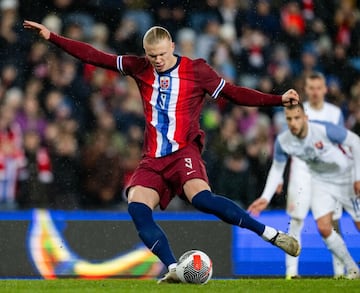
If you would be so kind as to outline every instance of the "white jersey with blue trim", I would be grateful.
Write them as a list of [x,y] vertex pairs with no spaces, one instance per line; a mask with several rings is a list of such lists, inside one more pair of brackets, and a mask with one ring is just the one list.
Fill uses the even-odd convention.
[[[273,162],[269,172],[263,192],[261,197],[270,201],[276,190],[278,183],[281,179],[289,156],[296,157],[304,161],[309,168],[309,171],[313,177],[325,183],[329,182],[337,184],[348,184],[349,176],[354,176],[354,181],[360,180],[360,138],[354,133],[345,128],[328,122],[318,121],[309,121],[308,126],[308,133],[306,137],[302,139],[295,136],[288,130],[281,133],[277,138],[274,145],[274,153]],[[310,184],[307,181],[303,184]],[[351,153],[346,151],[351,149]]]
[[342,126],[344,126],[344,118],[340,108],[330,103],[326,102],[324,102],[323,107],[320,109],[315,109],[311,107],[310,103],[307,101],[303,104],[304,106],[304,110],[306,115],[308,116],[309,120],[313,120],[314,119],[322,121],[326,121]]
[[[350,133],[347,129],[327,122],[319,121],[309,121],[308,134],[303,140],[291,134],[289,130],[284,132],[278,136],[275,144],[274,159],[279,162],[285,162],[289,155],[297,157],[305,162],[314,176],[321,180],[341,183],[344,174],[354,167],[354,161],[351,154],[345,151],[342,147]],[[357,135],[351,133],[352,137]],[[360,144],[357,148],[359,150]]]

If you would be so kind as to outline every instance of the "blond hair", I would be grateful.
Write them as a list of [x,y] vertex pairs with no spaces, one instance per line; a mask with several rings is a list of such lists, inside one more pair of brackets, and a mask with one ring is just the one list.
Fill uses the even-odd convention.
[[155,44],[164,39],[167,39],[172,42],[172,38],[169,32],[169,31],[162,27],[158,26],[153,26],[146,32],[143,38],[143,44]]

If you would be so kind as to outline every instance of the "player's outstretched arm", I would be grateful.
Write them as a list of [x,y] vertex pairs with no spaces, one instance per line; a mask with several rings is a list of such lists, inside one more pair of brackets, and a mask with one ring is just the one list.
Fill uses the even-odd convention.
[[49,40],[50,36],[50,30],[48,29],[43,25],[36,22],[31,21],[27,20],[26,19],[23,23],[23,27],[27,29],[31,29],[37,31],[40,36],[46,40]]
[[23,24],[24,28],[34,30],[38,32],[40,36],[47,40],[48,40],[69,54],[82,61],[93,65],[117,71],[117,55],[111,54],[106,53],[99,50],[84,42],[78,41],[63,37],[52,32],[43,25],[32,21],[25,20]]
[[256,216],[260,215],[261,212],[265,209],[266,209],[269,203],[268,199],[262,198],[261,197],[257,199],[248,207],[248,211],[251,215]]
[[297,92],[293,89],[288,90],[282,95],[277,95],[264,93],[256,90],[245,87],[235,85],[227,82],[222,90],[220,95],[229,100],[239,105],[250,106],[288,106],[299,103],[299,96]]

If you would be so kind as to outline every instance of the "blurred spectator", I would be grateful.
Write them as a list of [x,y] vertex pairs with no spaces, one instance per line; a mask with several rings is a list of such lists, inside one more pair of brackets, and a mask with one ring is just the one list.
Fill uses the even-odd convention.
[[[82,150],[82,156],[81,167],[83,191],[83,204],[87,207],[108,208],[119,202],[122,197],[122,192],[124,185],[124,170],[122,167],[122,161],[125,157],[125,138],[116,131],[114,117],[109,113],[105,111],[98,115],[97,120],[97,127],[90,134]],[[126,153],[129,155],[126,162],[130,165],[131,157],[131,151],[129,149]],[[126,167],[131,169],[132,165]]]
[[20,88],[16,87],[12,87],[14,88],[11,88],[5,93],[4,102],[6,104],[7,108],[16,113],[20,108],[23,102],[23,98],[24,96],[23,92]]
[[194,59],[198,58],[197,57],[196,53],[196,34],[194,30],[186,27],[181,29],[177,32],[176,39],[176,46],[175,50],[176,54]]
[[357,80],[351,88],[351,98],[349,102],[349,114],[347,118],[346,125],[346,126],[360,136],[360,79],[357,79]]
[[340,83],[337,77],[328,76],[327,81],[327,87],[328,91],[326,97],[327,101],[337,106],[341,109],[345,118],[347,117],[348,106],[346,101],[347,97],[341,89]]
[[123,18],[120,22],[116,28],[111,45],[115,50],[118,55],[125,54],[143,54],[142,43],[142,37],[139,30],[138,26],[134,19],[130,18]]
[[176,36],[177,31],[182,28],[186,26],[188,7],[188,1],[175,0],[171,0],[163,2],[154,0],[149,1],[153,12],[154,19],[154,23],[161,26],[166,27],[172,36]]
[[326,76],[332,76],[337,78],[340,83],[342,89],[347,93],[349,93],[351,85],[356,81],[359,76],[359,71],[352,66],[348,57],[346,47],[340,44],[336,44],[334,48],[333,53],[330,57],[324,64],[324,71]]
[[113,32],[120,19],[122,14],[125,10],[124,1],[114,0],[76,0],[76,2],[86,2],[79,4],[83,7],[86,7],[86,11],[87,11],[94,17],[95,21],[105,23],[109,28],[111,32]]
[[207,165],[209,179],[213,181],[213,188],[218,185],[222,183],[218,181],[218,167],[223,165],[223,160],[230,152],[234,152],[243,142],[243,138],[240,134],[237,128],[237,123],[234,117],[230,115],[223,116],[223,118],[218,132],[214,134],[213,139],[207,144],[208,146],[204,155]]
[[15,121],[15,109],[6,105],[3,102],[0,107],[0,192],[0,204],[1,208],[16,208],[16,191],[19,169],[23,167],[24,163],[23,140],[22,134],[19,126]]
[[248,11],[249,7],[248,1],[228,0],[220,0],[217,6],[218,13],[219,13],[222,24],[226,24],[232,27],[236,31],[238,36],[242,36],[243,27],[248,25],[245,23],[247,11]]
[[238,57],[238,70],[240,83],[248,87],[256,87],[257,79],[266,73],[269,60],[270,51],[268,39],[262,32],[257,30],[247,29],[243,34],[240,41],[241,47],[241,51]]
[[63,27],[63,23],[60,17],[59,17],[55,14],[51,13],[47,15],[45,16],[47,17],[43,18],[42,23],[47,27],[53,32],[61,35]]
[[272,9],[271,4],[272,1],[268,0],[257,0],[253,2],[254,7],[252,7],[248,11],[246,19],[248,24],[251,29],[258,30],[262,32],[269,37],[271,42],[275,43],[279,40],[280,24],[279,19],[279,15]]
[[191,13],[188,13],[188,26],[193,28],[198,33],[204,32],[209,30],[205,28],[207,27],[209,23],[213,23],[222,24],[222,18],[218,10],[219,0],[202,0],[198,1],[193,1],[189,2],[190,7],[189,8]]
[[0,100],[4,99],[7,90],[8,90],[19,85],[20,81],[18,76],[18,72],[17,68],[15,64],[10,63],[3,66],[0,73]]
[[230,198],[236,202],[242,207],[246,209],[251,202],[251,200],[256,197],[254,196],[256,189],[254,185],[255,182],[251,178],[249,163],[246,154],[244,145],[240,144],[235,150],[229,152],[223,159],[223,163],[218,167],[217,176],[217,183],[214,189],[216,193],[221,194],[226,194]]
[[[204,26],[203,30],[201,32],[197,33],[196,44],[197,49],[196,51],[198,56],[204,59],[208,62],[210,62],[210,55],[216,45],[217,41],[219,40],[220,32],[220,22],[215,19],[209,19]],[[196,28],[193,29],[196,30]]]
[[223,41],[219,41],[215,46],[210,54],[210,62],[209,62],[212,67],[228,81],[235,82],[236,78],[236,64],[231,49],[227,43]]
[[291,0],[286,2],[282,7],[280,12],[280,16],[282,31],[282,35],[280,41],[286,45],[289,49],[289,55],[292,62],[296,62],[299,58],[301,53],[301,49],[303,44],[303,40],[305,32],[305,22],[300,5],[297,0]]
[[57,125],[58,129],[56,135],[53,139],[50,156],[52,162],[54,178],[51,198],[52,200],[50,208],[57,209],[76,209],[80,207],[80,159],[79,146],[73,129],[74,127],[71,121],[66,121],[66,123],[62,125]]
[[275,94],[281,94],[287,87],[291,88],[292,87],[291,83],[293,74],[291,66],[291,62],[289,58],[287,47],[281,44],[272,47],[273,49],[271,53],[270,58],[267,69],[267,72],[270,76],[272,80],[273,84],[272,92]]
[[30,131],[35,131],[39,136],[41,142],[43,141],[47,122],[40,106],[39,101],[36,96],[31,95],[27,95],[24,99],[21,109],[17,112],[16,116],[16,120],[20,127],[23,133]]
[[17,197],[17,201],[20,208],[28,209],[29,208],[47,208],[51,206],[51,197],[53,193],[51,188],[53,179],[52,167],[49,154],[46,148],[42,147],[41,142],[42,139],[38,132],[34,129],[29,129],[24,134],[24,140],[25,162],[24,166],[20,169],[19,176],[19,184]]
[[334,19],[335,26],[334,30],[334,37],[335,45],[341,45],[345,48],[349,50],[352,55],[358,55],[358,51],[360,48],[360,33],[358,32],[360,27],[360,12],[356,5],[356,1],[348,0],[344,0],[339,2],[339,4],[335,12]]
[[154,22],[153,15],[150,11],[150,6],[148,1],[140,0],[123,0],[124,5],[125,5],[123,14],[122,19],[132,20],[133,22],[137,24],[137,27],[139,32],[142,37],[148,29],[148,28],[152,26]]
[[[123,169],[124,174],[123,177],[123,187],[126,187],[133,173],[139,164],[142,157],[142,143],[139,143],[139,140],[133,139],[131,139],[131,133],[128,139],[127,146],[124,151],[121,165]],[[129,132],[137,131],[136,130],[136,129],[132,131]],[[123,195],[125,190],[123,188]],[[141,136],[142,134],[142,130],[141,132]]]
[[79,124],[80,129],[83,130],[87,127],[88,123],[87,119],[89,111],[90,111],[89,106],[88,98],[90,94],[90,90],[89,86],[85,82],[83,76],[79,75],[78,70],[77,64],[74,59],[70,58],[60,60],[58,66],[50,77],[50,81],[51,85],[55,87],[59,91],[63,93],[63,101],[61,111],[64,107],[68,108],[69,113],[68,115],[76,119]]
[[18,0],[1,0],[0,5],[0,68],[7,63],[16,63],[20,66],[23,59],[24,53],[26,52],[25,47],[26,42],[24,38],[23,40],[20,35],[21,28],[18,13]]
[[47,11],[51,11],[48,0],[39,0],[33,1],[23,0],[19,0],[19,6],[18,6],[21,19],[32,19],[35,21],[41,22],[47,13]]
[[301,52],[299,62],[295,63],[293,63],[292,71],[293,71],[294,76],[305,76],[315,71],[322,71],[318,63],[318,54],[315,47],[311,45],[306,45]]
[[[253,201],[257,197],[256,195],[260,194],[264,187],[266,177],[269,171],[272,160],[272,153],[273,133],[270,121],[266,116],[260,115],[256,122],[246,134],[245,137],[246,152],[249,163],[249,170],[251,183],[255,188],[254,192],[248,195],[248,201]],[[274,200],[271,207],[284,208],[285,198],[279,198],[279,200]]]
[[49,71],[46,58],[48,53],[48,47],[44,42],[40,41],[35,41],[31,46],[29,52],[28,52],[24,69],[24,73],[27,80],[28,79],[32,77],[37,77],[35,78],[43,79],[47,77],[49,73]]

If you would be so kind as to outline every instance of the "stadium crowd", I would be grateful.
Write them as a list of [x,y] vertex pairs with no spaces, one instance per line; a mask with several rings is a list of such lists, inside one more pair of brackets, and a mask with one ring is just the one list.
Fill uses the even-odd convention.
[[[360,136],[360,13],[358,0],[333,0],[324,2],[319,0],[204,0],[193,1],[90,0],[0,0],[0,209],[41,207],[57,209],[121,208],[124,203],[123,189],[141,157],[142,135],[144,124],[141,100],[134,81],[117,73],[81,63],[21,27],[24,19],[42,22],[51,30],[70,38],[87,42],[99,49],[118,54],[143,54],[142,35],[151,25],[160,25],[169,29],[176,43],[176,53],[193,58],[203,58],[229,81],[269,93],[282,94],[287,88],[295,88],[304,99],[302,83],[306,75],[314,71],[322,72],[326,77],[328,89],[327,100],[341,107],[348,127]],[[202,117],[202,128],[208,133],[204,156],[213,190],[219,194],[228,194],[245,208],[262,192],[272,159],[272,146],[275,135],[285,127],[282,108],[261,108],[237,106],[219,99],[216,103],[210,102],[205,106]],[[280,192],[272,201],[271,208],[283,208],[285,200]],[[179,207],[187,208],[183,202],[174,202]]]

